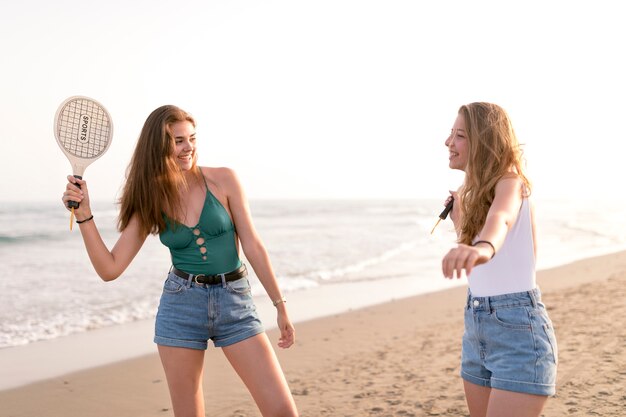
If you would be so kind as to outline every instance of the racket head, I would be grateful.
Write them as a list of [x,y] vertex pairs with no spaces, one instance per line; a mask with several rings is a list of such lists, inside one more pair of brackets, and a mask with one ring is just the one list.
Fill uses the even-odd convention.
[[75,176],[82,177],[86,167],[104,154],[110,146],[113,134],[113,124],[109,113],[103,105],[96,100],[83,96],[72,96],[63,101],[58,108],[55,115],[53,128],[57,143],[72,165],[72,172]]

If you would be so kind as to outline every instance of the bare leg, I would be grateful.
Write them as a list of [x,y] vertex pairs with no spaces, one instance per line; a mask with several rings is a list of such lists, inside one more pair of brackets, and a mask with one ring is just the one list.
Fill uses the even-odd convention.
[[205,417],[202,385],[202,378],[204,359],[204,351],[202,350],[166,346],[158,345],[158,349],[168,384],[175,417]]
[[465,394],[467,403],[471,417],[486,417],[490,400],[491,388],[482,386],[463,380]]
[[501,416],[512,417],[536,417],[540,416],[542,410],[547,400],[548,396],[535,395],[494,389],[493,388],[489,400],[488,412],[487,417],[497,417]]
[[237,343],[223,348],[223,352],[252,395],[262,415],[266,417],[293,417],[298,416],[296,406],[277,358],[265,333],[262,333]]

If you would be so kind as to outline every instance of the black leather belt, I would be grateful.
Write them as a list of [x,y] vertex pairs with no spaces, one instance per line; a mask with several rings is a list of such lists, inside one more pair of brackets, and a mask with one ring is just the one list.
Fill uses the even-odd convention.
[[222,283],[222,276],[226,282],[231,281],[237,280],[246,276],[247,276],[247,270],[245,264],[242,264],[239,268],[233,271],[226,273],[222,274],[210,275],[201,274],[197,275],[187,273],[176,268],[172,266],[171,271],[172,272],[179,277],[185,279],[190,279],[194,282],[198,284],[203,284],[214,285]]

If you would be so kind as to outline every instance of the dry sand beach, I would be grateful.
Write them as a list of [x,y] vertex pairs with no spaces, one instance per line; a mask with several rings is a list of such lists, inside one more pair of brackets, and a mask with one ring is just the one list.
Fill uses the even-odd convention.
[[[409,298],[297,324],[297,346],[278,353],[302,416],[467,416],[459,370],[460,344],[465,286]],[[584,260],[538,273],[538,280],[557,332],[559,347],[559,365],[557,395],[549,401],[544,411],[544,416],[626,416],[626,251]],[[166,383],[157,354],[149,355],[95,368],[0,392],[0,417],[149,417],[172,416]],[[245,389],[218,350],[208,350],[204,379],[207,416],[260,416]],[[268,332],[273,341],[277,339],[275,331]],[[124,340],[110,340],[110,344],[121,344]]]

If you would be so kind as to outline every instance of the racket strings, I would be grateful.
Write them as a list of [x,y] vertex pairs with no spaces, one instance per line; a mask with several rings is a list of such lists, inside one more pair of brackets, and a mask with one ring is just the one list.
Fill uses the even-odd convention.
[[[59,139],[64,148],[74,156],[84,158],[93,158],[99,156],[106,148],[111,136],[110,122],[107,114],[101,107],[89,100],[72,100],[63,108],[58,119]],[[88,140],[84,143],[79,139],[82,126],[82,118],[85,114],[90,117],[89,123]]]

